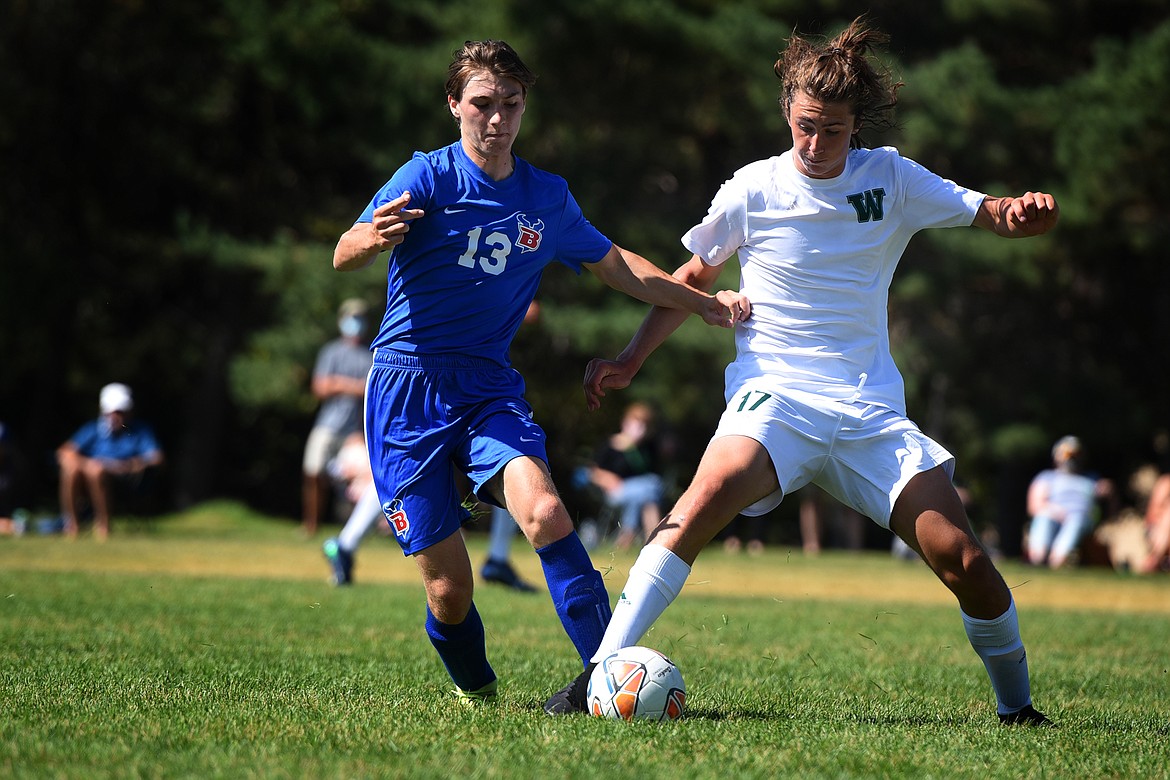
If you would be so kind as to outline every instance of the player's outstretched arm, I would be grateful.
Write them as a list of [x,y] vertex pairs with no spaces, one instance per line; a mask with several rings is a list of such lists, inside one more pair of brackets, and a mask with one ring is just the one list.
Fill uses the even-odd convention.
[[[621,389],[628,386],[645,361],[686,319],[688,312],[678,309],[655,306],[648,314],[628,345],[615,360],[594,359],[588,364],[583,385],[587,406],[591,411],[599,408],[606,391]],[[715,283],[720,271],[719,267],[706,265],[698,256],[694,257],[674,272],[673,278],[699,290],[707,290]],[[738,316],[729,314],[730,324],[745,319],[750,313],[750,303],[740,293],[731,293],[737,298],[724,300],[730,311],[733,304],[742,307]]]
[[1028,192],[1018,197],[985,197],[978,210],[973,224],[1003,237],[1014,238],[1030,237],[1044,234],[1055,226],[1059,218],[1059,208],[1054,197],[1050,194],[1038,192]]
[[373,222],[358,222],[342,235],[335,249],[333,265],[337,271],[353,271],[369,266],[379,253],[393,248],[402,242],[410,228],[411,221],[424,215],[423,209],[406,209],[410,199],[410,192],[406,191],[401,196],[380,206],[373,213]]
[[750,304],[740,292],[722,291],[716,295],[711,295],[679,279],[664,272],[648,260],[615,244],[601,261],[586,266],[608,285],[642,301],[667,308],[678,309],[699,315],[707,324],[730,328],[750,315]]

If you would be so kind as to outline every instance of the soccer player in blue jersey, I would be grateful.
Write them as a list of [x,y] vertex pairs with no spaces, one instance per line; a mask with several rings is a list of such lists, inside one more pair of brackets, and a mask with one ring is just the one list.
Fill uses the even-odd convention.
[[711,296],[674,279],[643,258],[614,245],[584,218],[563,179],[533,167],[512,153],[534,75],[506,42],[468,41],[450,64],[446,88],[448,107],[459,127],[460,141],[429,153],[416,153],[374,197],[356,224],[339,239],[333,267],[344,272],[369,266],[381,252],[389,250],[387,306],[380,330],[373,342],[374,359],[366,390],[366,439],[382,508],[405,554],[415,558],[427,595],[426,631],[462,698],[477,701],[494,697],[498,680],[487,659],[483,624],[473,602],[473,572],[460,527],[468,517],[456,488],[455,469],[467,474],[479,499],[508,508],[539,555],[555,608],[584,665],[595,652],[610,616],[608,595],[550,479],[543,432],[524,398],[524,380],[509,364],[509,346],[537,290],[543,269],[555,260],[575,270],[587,268],[611,286],[646,302],[699,314],[708,323],[730,328],[750,315],[746,297],[727,290]]

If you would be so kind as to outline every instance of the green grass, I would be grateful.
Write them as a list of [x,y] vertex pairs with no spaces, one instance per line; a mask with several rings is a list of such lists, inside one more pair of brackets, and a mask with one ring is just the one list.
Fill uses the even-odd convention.
[[[412,565],[388,539],[370,538],[360,553],[354,588],[330,589],[318,541],[302,540],[292,522],[254,516],[232,505],[214,505],[152,523],[116,524],[109,543],[34,536],[0,540],[0,777],[109,777],[876,777],[1169,777],[1170,766],[1170,580],[1123,577],[1101,569],[1054,573],[1004,565],[1019,604],[1038,706],[1060,723],[1057,730],[1008,729],[997,725],[989,686],[947,593],[922,567],[875,554],[826,554],[811,560],[783,548],[755,557],[733,557],[713,548],[700,559],[686,591],[643,642],[671,655],[684,671],[689,692],[687,716],[674,724],[616,723],[581,717],[551,719],[538,710],[545,697],[574,675],[579,665],[546,597],[480,587],[476,600],[488,628],[489,654],[504,687],[496,705],[461,706],[422,630],[423,599]],[[595,558],[615,598],[634,556],[597,551]],[[539,580],[539,563],[517,543],[515,560],[527,578]],[[483,559],[482,536],[471,536],[474,561]]]

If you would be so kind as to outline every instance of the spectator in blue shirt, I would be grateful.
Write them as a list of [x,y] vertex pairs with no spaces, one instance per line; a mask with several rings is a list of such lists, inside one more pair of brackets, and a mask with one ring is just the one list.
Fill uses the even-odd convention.
[[140,486],[149,469],[162,465],[163,454],[150,427],[133,418],[133,398],[131,389],[122,383],[111,383],[102,388],[99,400],[100,416],[86,423],[56,451],[60,470],[60,498],[65,534],[74,539],[78,532],[78,509],[84,494],[92,510],[94,534],[100,542],[108,537],[111,488],[115,482],[122,483],[132,490]]

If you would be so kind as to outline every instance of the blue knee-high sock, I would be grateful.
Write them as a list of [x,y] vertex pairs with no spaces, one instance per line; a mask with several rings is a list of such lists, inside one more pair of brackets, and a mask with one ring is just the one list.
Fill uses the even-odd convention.
[[463,691],[475,691],[495,680],[496,676],[486,657],[485,630],[480,616],[473,603],[463,623],[449,624],[439,622],[427,607],[426,629],[428,636],[454,683]]
[[580,655],[584,667],[597,650],[611,616],[609,598],[600,574],[595,569],[575,530],[564,538],[537,550],[554,605],[566,632]]

